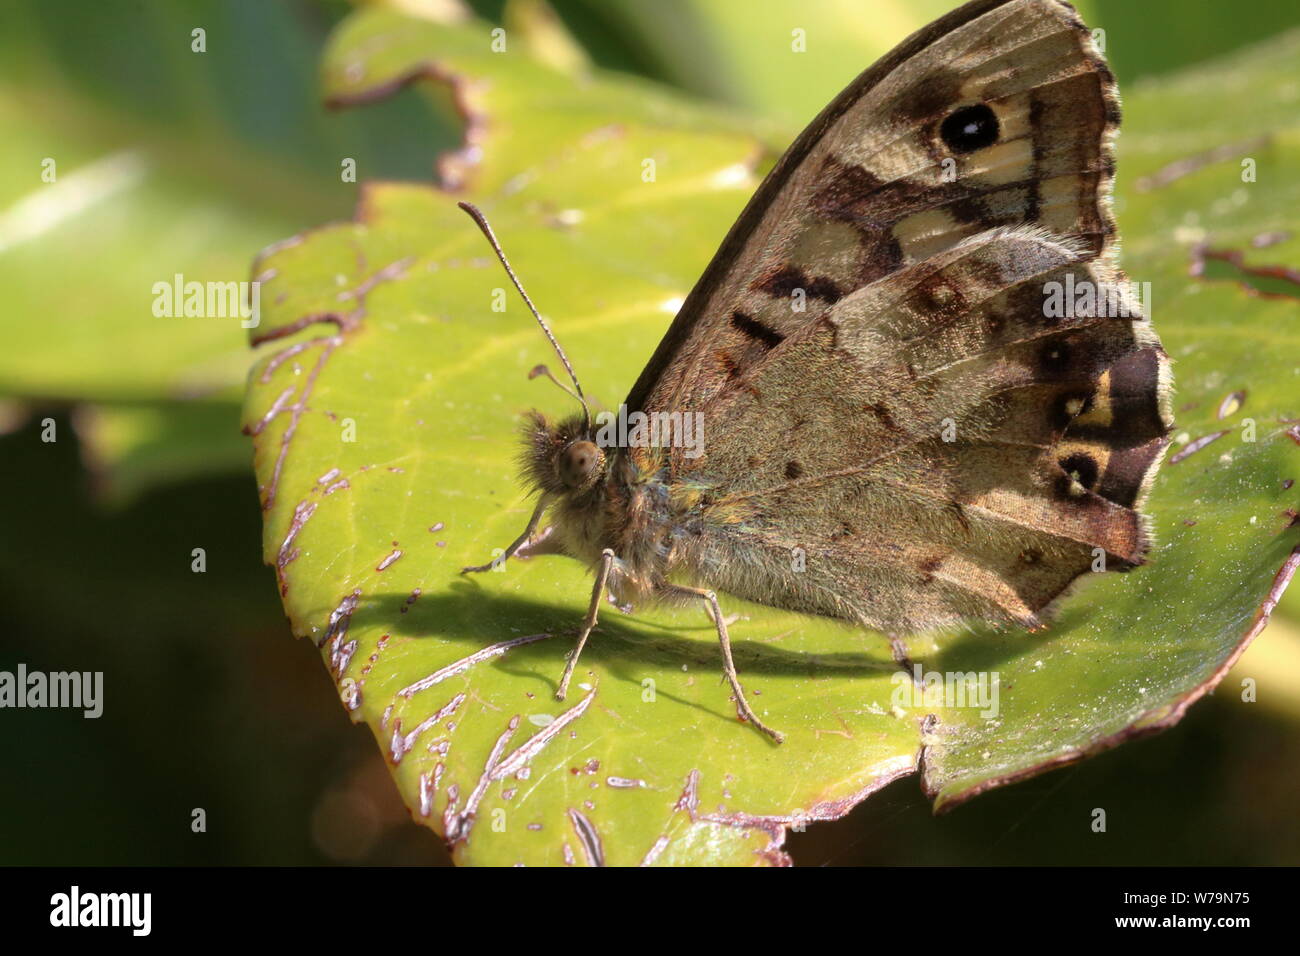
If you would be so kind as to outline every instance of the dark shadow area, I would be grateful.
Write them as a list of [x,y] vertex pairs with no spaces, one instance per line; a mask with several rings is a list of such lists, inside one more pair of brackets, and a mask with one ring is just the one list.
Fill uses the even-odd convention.
[[[121,511],[104,511],[93,501],[70,423],[59,416],[55,444],[40,441],[39,415],[26,427],[0,439],[0,495],[7,503],[0,553],[0,604],[5,608],[0,670],[98,671],[103,673],[103,715],[92,720],[73,710],[6,709],[0,715],[0,816],[7,821],[0,862],[11,864],[204,864],[445,863],[449,858],[435,835],[410,821],[368,731],[350,724],[312,643],[292,639],[277,597],[273,573],[260,560],[260,519],[252,477],[191,481],[154,492]],[[207,571],[191,571],[194,547],[206,549]],[[193,810],[206,813],[206,833],[192,832]]]
[[[439,639],[463,642],[462,656],[468,656],[490,644],[530,634],[549,633],[552,638],[512,649],[508,654],[475,666],[498,669],[514,676],[541,678],[553,694],[583,618],[573,610],[511,595],[490,593],[463,578],[452,584],[452,593],[422,595],[414,605],[407,604],[409,595],[390,593],[370,596],[352,618],[355,625],[371,620],[385,631],[417,639],[434,635]],[[731,723],[736,718],[723,677],[720,652],[714,628],[701,609],[699,626],[644,621],[607,605],[587,643],[577,673],[584,673],[584,665],[598,663],[616,679],[639,686],[647,674],[684,668],[716,677],[717,693],[700,703],[685,700],[659,688],[659,695]],[[895,672],[893,661],[850,651],[811,655],[752,640],[736,639],[744,624],[743,619],[730,627],[733,657],[743,682],[746,675],[776,674],[812,677],[829,669],[844,677]],[[465,613],[470,600],[481,613]]]
[[[422,595],[414,605],[407,605],[408,593],[384,593],[367,596],[367,604],[356,612],[352,621],[363,624],[372,615],[386,630],[416,638],[436,634],[439,638],[465,642],[465,655],[485,646],[484,635],[498,632],[497,641],[515,636],[546,632],[555,635],[555,640],[537,644],[535,653],[552,657],[560,667],[580,627],[583,615],[572,607],[553,605],[517,596],[477,590],[471,583],[454,583],[452,593]],[[609,664],[628,658],[669,666],[718,667],[719,657],[716,630],[701,608],[698,625],[649,621],[605,605],[584,653],[600,653]],[[889,659],[855,651],[809,654],[742,637],[745,622],[742,618],[728,628],[737,669],[768,673],[804,675],[823,667],[852,676],[895,669]],[[473,611],[466,613],[467,602],[474,602]]]
[[[1292,785],[1279,769],[1300,759],[1300,743],[1288,722],[1225,696],[1198,704],[1175,730],[1130,743],[1084,762],[980,796],[942,816],[934,816],[915,776],[898,780],[841,819],[792,834],[786,846],[799,865],[1134,865],[1291,865],[1300,853],[1300,827],[1294,814]],[[1094,810],[1106,811],[1106,832],[1093,831]]]

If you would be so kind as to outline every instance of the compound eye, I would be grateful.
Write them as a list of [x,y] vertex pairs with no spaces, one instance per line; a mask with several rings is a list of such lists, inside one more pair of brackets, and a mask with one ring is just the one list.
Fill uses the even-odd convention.
[[600,450],[594,443],[587,441],[577,441],[567,446],[562,453],[560,462],[562,479],[569,487],[579,487],[587,482],[598,467],[603,456]]

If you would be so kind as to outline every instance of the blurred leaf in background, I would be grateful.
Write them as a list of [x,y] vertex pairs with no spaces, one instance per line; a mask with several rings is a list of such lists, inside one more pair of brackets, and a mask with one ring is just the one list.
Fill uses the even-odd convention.
[[[202,470],[231,472],[248,460],[237,431],[237,401],[246,366],[240,322],[227,318],[155,317],[153,309],[155,282],[246,280],[247,253],[314,221],[349,215],[357,187],[339,174],[343,158],[355,159],[359,177],[428,177],[433,155],[458,137],[451,114],[433,112],[417,94],[397,98],[372,114],[327,115],[315,86],[316,49],[343,5],[198,1],[184,3],[96,4],[13,2],[0,11],[0,55],[6,66],[0,93],[0,131],[7,145],[0,160],[0,279],[8,295],[4,332],[10,347],[0,352],[0,395],[23,399],[96,402],[100,411],[82,420],[102,470],[136,469],[116,487],[137,491],[169,476],[167,469],[138,470],[139,458],[200,423],[208,454],[186,454],[178,478]],[[193,51],[192,29],[203,28],[205,51]],[[54,182],[41,178],[52,167]]]

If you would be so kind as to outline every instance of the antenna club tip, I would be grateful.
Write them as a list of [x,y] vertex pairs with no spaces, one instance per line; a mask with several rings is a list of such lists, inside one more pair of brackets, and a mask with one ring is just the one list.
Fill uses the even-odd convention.
[[456,203],[460,209],[468,214],[485,234],[490,236],[490,228],[487,223],[486,217],[476,205],[468,201],[461,200]]

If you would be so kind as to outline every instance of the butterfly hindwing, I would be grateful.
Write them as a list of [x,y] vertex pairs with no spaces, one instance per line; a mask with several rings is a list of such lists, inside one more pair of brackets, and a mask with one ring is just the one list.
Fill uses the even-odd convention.
[[727,427],[711,438],[705,455],[683,468],[684,479],[707,490],[701,513],[720,587],[756,600],[855,619],[884,629],[910,631],[971,616],[1035,624],[1036,614],[1081,573],[1097,566],[1127,567],[1141,562],[1149,541],[1142,517],[1132,509],[1164,444],[1169,411],[1160,376],[1167,360],[1141,314],[1048,316],[1043,308],[1044,288],[1053,282],[1111,282],[1108,265],[1031,229],[992,230],[859,290],[781,345],[713,406],[712,417]]

